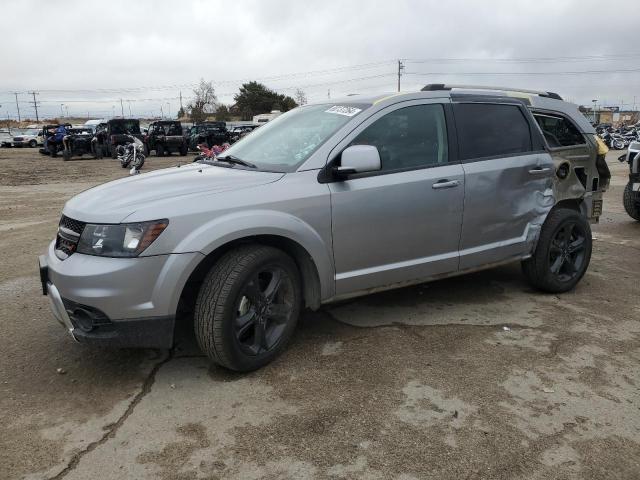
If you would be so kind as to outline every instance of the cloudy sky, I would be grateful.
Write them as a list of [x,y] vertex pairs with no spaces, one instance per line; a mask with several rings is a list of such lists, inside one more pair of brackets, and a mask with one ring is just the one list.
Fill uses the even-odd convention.
[[31,91],[35,91],[41,117],[64,114],[100,117],[124,114],[151,116],[178,112],[180,91],[185,104],[199,78],[214,82],[220,101],[230,105],[241,81],[257,79],[277,91],[292,95],[297,87],[303,89],[311,102],[347,94],[395,91],[397,87],[397,60],[403,58],[402,90],[417,90],[424,84],[441,82],[511,86],[555,91],[577,103],[613,104],[629,108],[636,102],[640,107],[640,8],[636,0],[536,0],[432,1],[428,0],[358,1],[341,0],[305,1],[266,0],[246,1],[134,0],[70,1],[3,0],[1,7],[0,78],[0,117],[16,117],[15,91],[23,117],[35,117]]

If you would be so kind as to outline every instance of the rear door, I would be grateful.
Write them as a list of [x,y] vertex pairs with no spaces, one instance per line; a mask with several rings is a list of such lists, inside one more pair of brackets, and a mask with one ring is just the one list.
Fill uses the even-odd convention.
[[437,102],[413,101],[394,105],[372,115],[341,144],[341,151],[349,145],[375,145],[379,151],[382,165],[381,171],[351,176],[347,180],[330,183],[334,258],[336,270],[336,294],[341,295],[457,271],[458,265],[458,247],[462,217],[464,177],[462,168],[449,148],[446,110],[450,107]]
[[551,156],[545,151],[540,134],[530,114],[520,102],[501,102],[493,103],[460,101],[453,104],[459,149],[459,154],[465,174],[464,212],[460,246],[460,269],[463,270],[520,257],[530,252],[532,243],[554,202],[552,183],[554,168]]

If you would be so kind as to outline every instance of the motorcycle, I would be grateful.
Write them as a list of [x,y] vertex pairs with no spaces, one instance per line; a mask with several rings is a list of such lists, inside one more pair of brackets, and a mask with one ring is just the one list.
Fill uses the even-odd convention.
[[213,160],[221,153],[225,151],[230,147],[230,143],[223,143],[220,147],[219,145],[215,145],[210,148],[208,148],[206,144],[203,143],[196,146],[200,153],[194,158],[193,163],[202,160]]
[[608,130],[603,132],[601,136],[602,139],[609,148],[617,150],[625,149],[625,139],[619,134]]
[[121,145],[116,148],[117,157],[121,164],[122,168],[128,168],[131,164],[132,168],[130,170],[129,174],[134,175],[138,174],[143,165],[145,160],[144,149],[144,145],[140,139],[130,135],[128,137],[128,141],[125,145]]

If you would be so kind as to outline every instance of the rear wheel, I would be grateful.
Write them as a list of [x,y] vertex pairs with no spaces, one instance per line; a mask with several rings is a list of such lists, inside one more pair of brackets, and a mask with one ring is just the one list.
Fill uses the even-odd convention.
[[186,144],[185,144],[180,148],[179,152],[181,156],[186,156],[188,152],[188,148]]
[[158,143],[155,147],[157,157],[160,157],[164,156],[164,146]]
[[632,184],[628,182],[624,189],[623,198],[623,202],[625,210],[629,216],[638,221],[640,221],[640,193],[632,191]]
[[551,293],[560,293],[573,289],[587,270],[590,260],[592,248],[592,239],[590,226],[585,217],[573,209],[559,208],[550,213],[543,225],[535,252],[531,257],[522,263],[523,271],[530,283],[535,287],[543,291]]
[[200,348],[216,363],[235,371],[250,371],[262,367],[278,356],[286,347],[294,332],[301,309],[302,301],[299,272],[293,260],[283,252],[270,246],[248,245],[228,252],[215,264],[205,279],[197,298],[194,317],[195,332]]

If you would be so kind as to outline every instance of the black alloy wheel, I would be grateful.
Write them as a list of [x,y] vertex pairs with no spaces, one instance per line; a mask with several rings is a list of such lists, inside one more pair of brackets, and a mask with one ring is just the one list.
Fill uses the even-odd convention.
[[577,222],[567,222],[557,231],[552,241],[549,250],[549,264],[550,272],[556,277],[559,282],[571,282],[582,269],[585,259],[586,233]]
[[292,281],[284,269],[275,265],[263,267],[249,278],[244,285],[237,301],[234,329],[236,341],[242,350],[249,355],[258,355],[273,350],[278,344],[284,333],[293,313],[294,296]]

